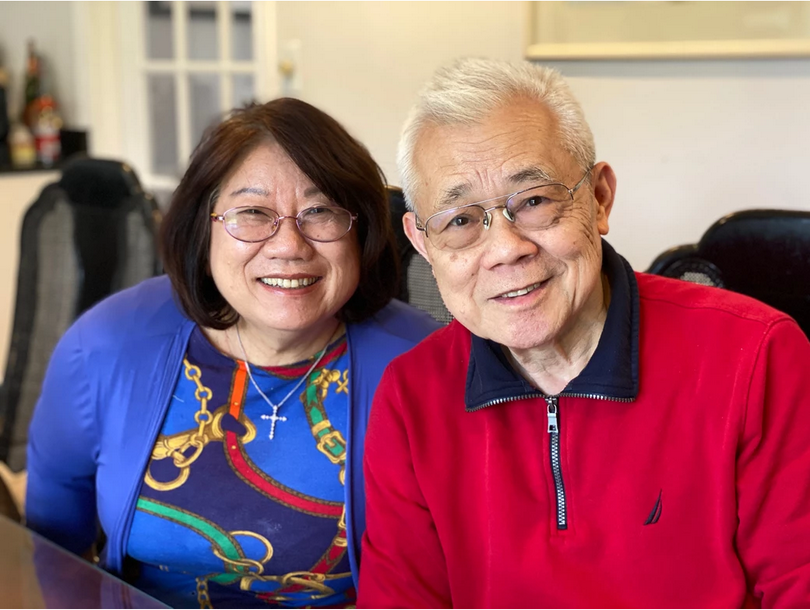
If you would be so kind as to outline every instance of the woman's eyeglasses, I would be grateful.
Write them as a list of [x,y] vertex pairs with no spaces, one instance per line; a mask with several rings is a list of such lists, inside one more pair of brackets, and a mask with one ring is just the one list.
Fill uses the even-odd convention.
[[337,206],[320,205],[304,209],[294,216],[281,216],[272,209],[259,206],[245,206],[232,208],[219,215],[212,213],[210,216],[213,222],[222,222],[227,233],[237,240],[250,243],[266,241],[277,232],[282,220],[287,218],[294,219],[300,233],[307,239],[318,242],[330,242],[338,240],[349,232],[357,216],[345,209]]

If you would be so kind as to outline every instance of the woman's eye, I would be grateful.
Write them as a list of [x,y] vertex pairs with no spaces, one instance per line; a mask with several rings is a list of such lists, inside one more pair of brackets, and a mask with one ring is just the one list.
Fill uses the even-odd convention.
[[328,207],[315,207],[305,210],[305,216],[314,216],[327,214],[331,214],[334,212]]
[[262,209],[258,208],[244,208],[239,211],[239,216],[253,216],[262,215],[266,216],[266,213]]

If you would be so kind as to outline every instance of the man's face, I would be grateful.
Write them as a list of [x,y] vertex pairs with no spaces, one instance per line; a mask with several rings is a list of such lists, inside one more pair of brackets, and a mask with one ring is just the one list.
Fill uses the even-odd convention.
[[[547,229],[525,230],[507,220],[499,209],[492,212],[492,223],[481,242],[461,250],[438,249],[416,228],[414,214],[405,216],[405,229],[415,246],[430,262],[445,304],[454,317],[473,333],[516,350],[547,347],[586,330],[591,319],[603,306],[600,236],[608,233],[608,218],[615,188],[615,178],[609,165],[600,162],[575,194],[573,201],[561,208],[559,216]],[[419,182],[414,187],[416,212],[422,223],[437,211],[505,195],[548,182],[559,182],[570,188],[579,182],[585,172],[561,145],[553,115],[542,105],[534,101],[516,100],[492,112],[484,121],[474,125],[429,126],[420,135],[413,154]],[[498,205],[503,200],[482,206]]]

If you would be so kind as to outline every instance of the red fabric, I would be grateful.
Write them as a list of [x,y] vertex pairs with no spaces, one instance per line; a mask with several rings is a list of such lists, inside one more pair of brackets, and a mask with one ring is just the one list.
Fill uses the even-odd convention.
[[[470,346],[470,334],[455,322],[390,364],[377,393],[366,439],[367,530],[364,539],[358,605],[367,607],[810,607],[810,342],[789,317],[743,296],[637,273],[640,297],[640,387],[637,401],[626,403],[562,397],[559,402],[561,462],[568,504],[568,530],[557,531],[545,403],[539,399],[516,401],[466,413],[463,401]],[[660,494],[662,502],[658,522],[644,526]]]

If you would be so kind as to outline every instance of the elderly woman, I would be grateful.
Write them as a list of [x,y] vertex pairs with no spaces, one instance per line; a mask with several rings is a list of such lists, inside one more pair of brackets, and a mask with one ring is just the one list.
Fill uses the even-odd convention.
[[79,319],[56,347],[31,426],[29,445],[28,526],[75,552],[87,552],[97,538],[97,519],[107,539],[101,554],[102,565],[172,606],[333,606],[353,603],[365,516],[361,459],[370,402],[385,365],[437,327],[426,315],[392,299],[398,285],[396,257],[382,174],[366,150],[329,116],[302,101],[281,99],[241,110],[212,130],[198,146],[162,226],[161,244],[167,274],[113,296]]

